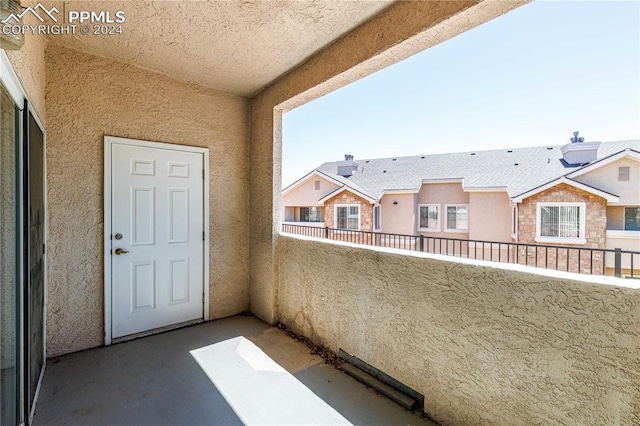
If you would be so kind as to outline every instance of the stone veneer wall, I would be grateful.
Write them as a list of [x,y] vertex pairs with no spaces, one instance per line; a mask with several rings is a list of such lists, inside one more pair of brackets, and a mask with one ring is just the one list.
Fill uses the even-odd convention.
[[[578,248],[606,248],[607,201],[603,198],[563,183],[525,199],[518,207],[518,242],[536,244],[568,246],[574,246]],[[586,244],[546,243],[539,243],[535,242],[536,234],[537,206],[538,202],[586,202],[586,217],[585,232]],[[592,270],[596,273],[600,273],[603,269],[603,254],[594,251],[593,255],[582,252],[579,259],[578,250],[569,250],[559,249],[556,254],[556,250],[538,250],[537,254],[531,249],[519,248],[519,263],[533,265],[535,261],[540,267],[545,265],[555,269],[557,257],[558,269],[573,272],[583,272]]]
[[344,349],[425,395],[425,410],[443,425],[523,425],[527,424],[616,425],[640,425],[640,357],[640,285],[634,281],[605,277],[591,277],[546,270],[386,249],[374,249],[337,242],[281,235],[277,240],[278,300],[280,321],[295,331],[334,351]]
[[373,231],[373,205],[367,200],[348,191],[345,191],[326,201],[324,205],[324,216],[325,226],[332,228],[336,227],[334,216],[335,216],[335,211],[334,206],[337,204],[360,204],[360,231]]

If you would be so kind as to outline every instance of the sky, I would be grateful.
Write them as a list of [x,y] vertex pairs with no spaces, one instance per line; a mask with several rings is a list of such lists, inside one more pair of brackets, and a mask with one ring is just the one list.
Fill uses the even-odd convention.
[[574,131],[580,131],[586,142],[640,139],[640,1],[538,1],[524,6],[291,111],[283,116],[283,188],[325,162],[343,160],[346,153],[362,159],[568,143]]

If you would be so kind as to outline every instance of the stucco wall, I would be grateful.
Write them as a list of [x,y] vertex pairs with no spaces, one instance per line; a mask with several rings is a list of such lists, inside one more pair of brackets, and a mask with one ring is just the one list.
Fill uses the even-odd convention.
[[[640,205],[640,162],[627,158],[623,158],[619,160],[596,169],[583,175],[576,177],[575,180],[603,190],[619,196],[619,205]],[[618,180],[619,167],[629,167],[629,181],[623,181]]]
[[[287,194],[282,196],[282,206],[296,206],[300,207],[313,206],[319,206],[323,205],[317,201],[337,189],[338,189],[338,185],[326,179],[318,177],[312,177],[311,179],[297,187]],[[320,189],[316,191],[315,186],[316,181],[320,181]]]
[[210,148],[210,316],[216,318],[236,314],[248,308],[248,103],[245,99],[175,80],[165,76],[128,65],[50,44],[46,53],[47,79],[46,91],[49,122],[47,137],[47,169],[49,220],[47,342],[49,356],[103,344],[103,316],[103,136],[108,135]]
[[507,192],[471,192],[469,196],[470,213],[469,220],[469,238],[475,240],[491,241],[510,242],[514,240],[511,237],[512,213],[511,203]]
[[624,230],[624,214],[625,214],[623,206],[607,206],[606,211],[607,219],[606,230]]
[[[45,50],[47,43],[45,36],[35,36],[28,33],[25,37],[25,42],[20,50],[14,50],[6,51],[9,59],[28,97],[36,112],[46,129],[45,94]],[[26,23],[30,25],[35,25],[39,23],[34,16],[30,14],[26,16]],[[35,3],[28,1],[20,3],[24,6]]]
[[417,213],[416,198],[416,194],[391,194],[383,196],[380,200],[382,232],[409,235],[414,235],[416,228],[416,217]]
[[[472,261],[431,258],[424,254],[392,252],[285,236],[279,236],[277,246],[279,319],[294,330],[335,351],[341,347],[424,394],[426,411],[444,425],[506,424],[637,424],[640,420],[640,384],[636,373],[640,370],[640,287],[629,280],[577,276],[516,266],[476,266]],[[594,284],[597,280],[636,288]]]

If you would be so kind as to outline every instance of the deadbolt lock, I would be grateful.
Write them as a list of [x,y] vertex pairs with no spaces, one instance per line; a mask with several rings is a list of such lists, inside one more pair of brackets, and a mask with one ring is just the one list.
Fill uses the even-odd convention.
[[124,236],[120,233],[116,233],[118,234],[115,234],[114,238],[117,240],[121,240],[123,237]]

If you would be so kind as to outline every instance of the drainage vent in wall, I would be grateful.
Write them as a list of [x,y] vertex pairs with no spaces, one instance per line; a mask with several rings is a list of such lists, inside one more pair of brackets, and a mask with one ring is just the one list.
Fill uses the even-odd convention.
[[424,396],[413,389],[407,386],[385,373],[367,363],[340,349],[338,354],[340,358],[346,361],[340,368],[343,371],[383,395],[404,407],[411,410],[424,407]]

